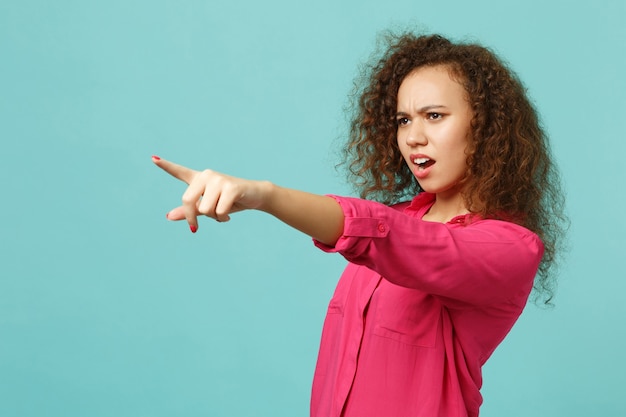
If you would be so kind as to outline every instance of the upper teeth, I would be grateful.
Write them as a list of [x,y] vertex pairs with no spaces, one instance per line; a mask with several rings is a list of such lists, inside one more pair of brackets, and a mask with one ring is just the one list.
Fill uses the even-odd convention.
[[423,164],[429,161],[431,159],[427,158],[415,158],[413,162],[416,164]]

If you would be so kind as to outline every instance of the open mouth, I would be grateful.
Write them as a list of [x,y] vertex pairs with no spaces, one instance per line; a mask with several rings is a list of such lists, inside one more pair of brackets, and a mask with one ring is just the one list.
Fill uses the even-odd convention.
[[425,158],[422,157],[418,158],[414,158],[413,163],[417,165],[420,170],[423,170],[431,166],[435,163],[435,161],[429,158]]

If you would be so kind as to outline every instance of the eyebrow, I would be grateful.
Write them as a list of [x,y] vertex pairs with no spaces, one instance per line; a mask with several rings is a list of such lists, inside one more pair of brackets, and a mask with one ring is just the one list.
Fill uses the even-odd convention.
[[[437,109],[444,109],[448,108],[444,105],[429,105],[421,107],[417,111],[417,113],[424,113]],[[405,112],[396,112],[396,116],[408,116],[409,114]]]

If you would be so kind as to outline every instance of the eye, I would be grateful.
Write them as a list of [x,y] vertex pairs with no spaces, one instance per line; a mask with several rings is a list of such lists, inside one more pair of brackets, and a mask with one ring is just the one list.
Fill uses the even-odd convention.
[[398,127],[399,126],[403,126],[408,124],[409,123],[409,119],[405,117],[400,117],[396,119]]
[[440,113],[434,112],[430,112],[428,113],[427,114],[427,119],[432,120],[439,120],[443,118],[443,115]]

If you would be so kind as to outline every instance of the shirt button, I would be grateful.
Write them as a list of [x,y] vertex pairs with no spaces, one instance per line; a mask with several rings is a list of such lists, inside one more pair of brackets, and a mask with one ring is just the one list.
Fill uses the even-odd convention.
[[382,233],[384,233],[386,229],[385,228],[384,224],[378,224],[378,231]]

